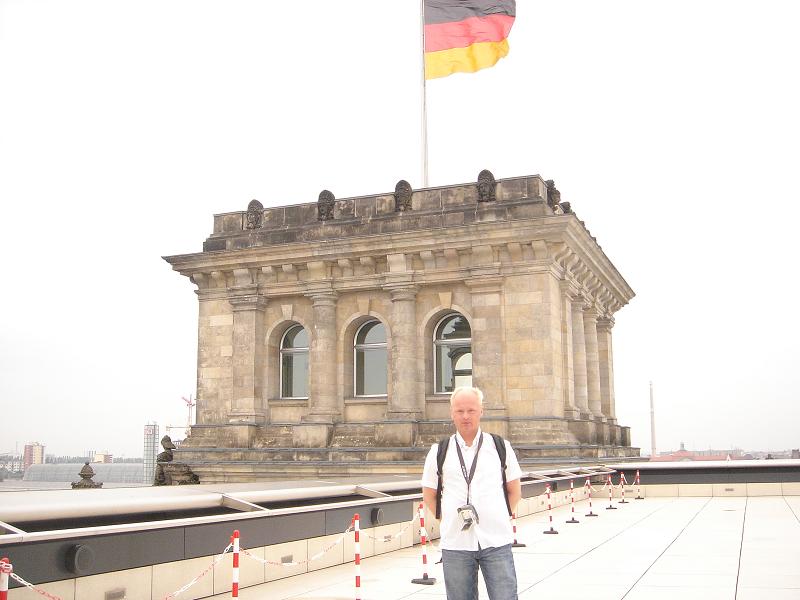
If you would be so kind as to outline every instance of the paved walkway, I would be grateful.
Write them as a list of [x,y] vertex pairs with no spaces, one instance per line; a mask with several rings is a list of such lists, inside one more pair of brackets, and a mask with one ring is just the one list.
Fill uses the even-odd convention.
[[[569,507],[554,510],[554,523],[560,535],[542,535],[548,515],[540,513],[518,520],[518,539],[528,547],[514,549],[520,600],[549,598],[560,600],[675,600],[773,600],[800,599],[800,496],[779,497],[650,498],[621,505],[614,501],[619,510],[606,510],[609,501],[595,501],[596,518],[582,517],[587,510],[586,501],[575,505],[580,524],[567,524]],[[434,586],[411,585],[410,580],[421,575],[420,549],[414,547],[362,560],[362,599],[367,600],[442,600],[445,594],[440,565],[431,565],[430,575],[438,579]],[[240,590],[240,597],[245,600],[317,599],[350,600],[354,598],[354,567],[351,563]],[[439,559],[436,544],[429,552],[429,562]],[[481,581],[481,599],[489,598]],[[228,593],[213,598],[230,598]]]

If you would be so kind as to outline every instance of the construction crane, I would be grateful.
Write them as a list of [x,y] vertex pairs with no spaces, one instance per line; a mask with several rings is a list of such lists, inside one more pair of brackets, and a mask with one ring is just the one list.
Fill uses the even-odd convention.
[[196,405],[196,401],[192,397],[191,392],[188,398],[182,396],[182,398],[186,405],[188,410],[187,422],[186,427],[186,436],[187,438],[190,434],[192,419],[192,408]]

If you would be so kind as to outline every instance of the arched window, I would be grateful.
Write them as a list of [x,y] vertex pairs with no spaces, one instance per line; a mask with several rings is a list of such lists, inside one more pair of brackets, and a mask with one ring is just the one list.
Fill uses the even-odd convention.
[[386,331],[384,325],[379,321],[373,320],[365,323],[356,332],[354,344],[354,387],[356,396],[381,396],[387,394],[387,350]]
[[309,342],[308,334],[305,328],[300,325],[294,325],[285,332],[281,341],[280,351],[281,369],[281,398],[308,398]]
[[462,314],[454,313],[444,317],[434,330],[435,393],[450,393],[457,387],[472,385],[472,368],[471,329],[467,320]]

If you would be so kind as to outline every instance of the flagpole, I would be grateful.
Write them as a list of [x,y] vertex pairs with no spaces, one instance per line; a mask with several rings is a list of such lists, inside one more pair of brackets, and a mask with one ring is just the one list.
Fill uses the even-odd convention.
[[421,134],[422,186],[427,188],[429,184],[428,177],[428,155],[427,132],[426,80],[425,73],[425,27],[424,6],[425,0],[420,0],[421,52],[421,74],[422,92],[421,99],[422,103],[421,110]]

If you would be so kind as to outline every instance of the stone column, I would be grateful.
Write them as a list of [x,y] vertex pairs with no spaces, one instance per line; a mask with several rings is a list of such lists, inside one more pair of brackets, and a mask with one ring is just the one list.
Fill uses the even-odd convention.
[[573,344],[573,324],[572,303],[575,298],[575,292],[571,291],[568,282],[562,281],[560,285],[561,293],[561,306],[562,318],[561,322],[562,344],[562,372],[564,407],[564,416],[568,419],[577,419],[581,415],[575,402],[574,357]]
[[266,411],[263,404],[263,383],[265,350],[264,333],[264,313],[268,301],[257,293],[257,285],[252,287],[231,289],[229,299],[233,311],[232,388],[231,408],[228,417],[228,424],[240,427],[230,430],[236,439],[230,442],[243,447],[249,447],[256,433],[255,427],[266,424]]
[[587,372],[587,382],[588,402],[590,411],[595,419],[602,419],[603,414],[601,408],[600,385],[600,376],[598,346],[597,323],[598,312],[596,308],[591,307],[583,312],[586,362]]
[[[471,293],[473,322],[471,327],[472,333],[473,384],[484,392],[484,413],[486,417],[506,417],[505,378],[505,371],[503,347],[504,343],[503,337],[504,327],[502,293],[503,277],[479,277],[465,282]],[[499,429],[495,433],[505,433]]]
[[332,423],[338,420],[340,413],[337,391],[336,349],[337,345],[336,324],[336,294],[331,290],[309,294],[313,307],[313,329],[309,351],[310,374],[309,413],[305,420],[313,422]]
[[616,422],[615,407],[613,361],[612,339],[611,330],[614,324],[614,319],[610,317],[606,318],[598,319],[597,324],[598,347],[600,380],[600,387],[601,407],[602,413],[612,425]]
[[574,391],[575,403],[581,414],[581,418],[586,419],[591,417],[588,401],[586,343],[584,329],[583,309],[584,303],[580,297],[571,302],[572,318],[573,367],[574,375]]
[[413,286],[388,287],[392,303],[391,324],[391,339],[390,372],[392,380],[392,393],[389,399],[388,416],[390,420],[420,419],[424,410],[424,397],[418,397],[417,349],[420,343],[416,334],[416,300],[417,288]]

